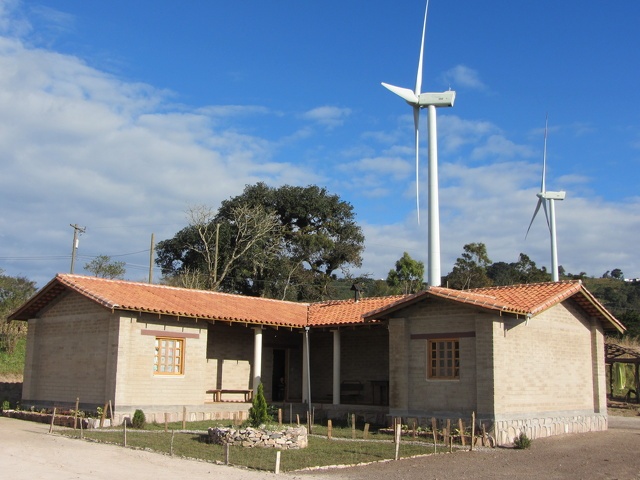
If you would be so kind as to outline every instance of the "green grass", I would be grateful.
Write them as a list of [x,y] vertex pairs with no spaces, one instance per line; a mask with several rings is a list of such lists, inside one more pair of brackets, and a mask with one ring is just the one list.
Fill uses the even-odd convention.
[[9,354],[3,350],[0,350],[0,375],[23,375],[26,350],[26,337],[23,336],[18,339],[15,350],[13,354]]
[[[309,444],[307,448],[298,450],[284,450],[281,454],[281,471],[291,471],[320,466],[335,465],[349,465],[393,459],[395,455],[395,447],[389,436],[376,435],[378,439],[386,437],[386,441],[340,440],[330,440],[316,436],[309,436]],[[164,432],[164,425],[149,425],[150,430],[143,432],[127,429],[127,446],[131,447],[151,450],[162,453],[178,456],[220,463],[224,462],[224,447],[205,443],[203,439],[204,434]],[[230,447],[229,464],[246,467],[253,469],[273,471],[275,467],[276,449]],[[91,430],[84,432],[84,439],[122,445],[124,437],[122,429],[112,429],[103,431]],[[408,457],[433,453],[433,445],[413,443],[401,443],[399,452],[401,457]],[[213,424],[209,422],[193,422],[186,425],[191,430],[196,430],[206,425],[206,429]],[[59,430],[58,433],[74,437],[80,437],[80,430]],[[180,423],[171,423],[172,427],[182,428]],[[322,427],[314,426],[314,432]],[[358,431],[361,439],[363,431]],[[352,429],[348,429],[350,438]]]

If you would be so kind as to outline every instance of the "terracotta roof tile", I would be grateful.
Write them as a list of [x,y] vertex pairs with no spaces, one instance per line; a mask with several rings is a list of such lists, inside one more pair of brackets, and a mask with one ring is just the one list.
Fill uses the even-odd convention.
[[361,298],[357,303],[354,299],[348,300],[330,301],[311,304],[309,308],[309,324],[313,326],[321,326],[353,324],[363,323],[365,314],[373,310],[377,310],[392,304],[406,296],[390,296],[388,297],[381,297]]
[[364,298],[358,301],[352,300],[329,301],[311,304],[299,303],[142,283],[66,274],[59,274],[33,297],[8,318],[15,320],[26,320],[33,317],[54,298],[67,289],[75,291],[110,309],[140,311],[174,316],[289,327],[354,325],[360,323],[380,321],[395,311],[404,308],[429,296],[433,296],[488,310],[531,317],[569,298],[573,299],[589,314],[604,322],[605,327],[624,331],[624,326],[600,304],[596,298],[578,281],[545,283],[485,288],[462,291],[439,287],[430,287],[425,291],[412,295]]
[[564,281],[533,284],[527,284],[466,290],[457,290],[441,287],[430,287],[424,291],[404,298],[379,310],[368,312],[364,317],[366,321],[384,317],[397,310],[419,301],[426,296],[433,296],[489,310],[532,317],[557,304],[569,298],[574,299],[588,314],[600,319],[606,328],[612,328],[622,332],[626,329],[579,281]]
[[[216,292],[188,289],[118,280],[111,280],[85,276],[65,274],[60,274],[44,288],[43,293],[48,287],[54,288],[58,285],[63,285],[85,296],[110,309],[139,311],[193,318],[262,324],[280,326],[304,326],[306,322],[308,304],[228,294]],[[28,301],[22,309],[30,310]],[[32,308],[40,309],[37,304]],[[20,310],[13,315],[20,315]]]

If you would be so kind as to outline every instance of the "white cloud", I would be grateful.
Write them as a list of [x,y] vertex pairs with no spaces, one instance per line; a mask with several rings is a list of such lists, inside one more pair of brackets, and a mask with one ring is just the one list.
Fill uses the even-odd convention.
[[333,106],[321,106],[308,111],[303,114],[302,118],[312,121],[329,128],[333,128],[342,125],[347,117],[351,114],[351,110],[348,108],[341,108]]
[[463,65],[458,65],[445,72],[444,79],[451,84],[453,89],[460,87],[478,90],[485,90],[486,86],[480,79],[478,72],[475,70]]
[[240,194],[245,185],[263,181],[275,185],[284,183],[303,184],[314,178],[305,167],[282,161],[273,161],[274,142],[217,125],[216,120],[226,115],[271,114],[262,107],[243,107],[213,106],[192,110],[168,103],[169,93],[143,84],[127,82],[92,68],[76,57],[28,47],[16,38],[0,38],[0,163],[3,167],[0,183],[3,201],[0,223],[3,233],[0,267],[6,270],[13,266],[9,258],[36,258],[46,253],[49,259],[43,268],[34,263],[33,271],[14,273],[25,274],[43,284],[57,271],[66,271],[68,260],[55,260],[69,254],[70,222],[88,227],[81,241],[80,255],[115,254],[148,249],[150,232],[155,232],[158,240],[170,237],[185,224],[184,210],[190,205],[205,203],[216,207],[223,199]]
[[535,153],[532,148],[526,145],[519,145],[501,135],[490,135],[483,144],[476,146],[472,151],[471,158],[475,160],[487,159],[487,158],[499,160],[506,158],[528,158],[533,157]]

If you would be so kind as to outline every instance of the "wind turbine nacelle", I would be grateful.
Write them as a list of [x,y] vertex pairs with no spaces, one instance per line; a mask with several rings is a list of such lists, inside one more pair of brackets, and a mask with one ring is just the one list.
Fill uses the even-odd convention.
[[421,93],[419,96],[419,104],[420,108],[425,107],[432,105],[436,107],[452,107],[454,104],[456,92],[451,90],[440,93]]
[[542,195],[545,199],[554,200],[564,200],[566,196],[566,192],[564,191],[553,192],[547,191],[542,194]]

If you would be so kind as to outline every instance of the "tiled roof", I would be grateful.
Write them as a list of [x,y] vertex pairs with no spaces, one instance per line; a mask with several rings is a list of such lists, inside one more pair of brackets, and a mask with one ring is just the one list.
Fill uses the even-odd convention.
[[51,301],[66,290],[75,291],[109,309],[147,312],[182,317],[288,327],[352,325],[383,320],[396,311],[431,296],[491,311],[531,317],[569,298],[576,301],[588,314],[601,320],[606,327],[624,331],[622,324],[601,305],[597,300],[579,281],[531,284],[477,289],[462,291],[439,287],[430,287],[425,291],[412,295],[366,298],[358,300],[340,300],[308,304],[157,285],[66,274],[59,274],[33,297],[8,318],[15,320],[26,320],[33,317]]
[[373,310],[377,310],[389,306],[406,296],[389,296],[387,297],[382,297],[362,298],[358,301],[352,300],[346,300],[330,301],[311,304],[309,308],[309,324],[315,326],[344,325],[362,323],[364,315]]
[[261,324],[268,325],[301,327],[306,325],[308,304],[226,294],[217,292],[179,288],[166,286],[67,274],[59,274],[33,298],[11,316],[14,319],[29,319],[52,299],[67,288],[79,293],[109,309],[138,311],[192,318]]
[[600,319],[606,327],[621,331],[625,330],[624,326],[612,315],[600,303],[584,286],[580,281],[565,281],[531,284],[526,284],[466,290],[455,290],[442,287],[430,287],[424,291],[404,298],[382,309],[365,314],[365,320],[370,320],[382,318],[397,310],[419,301],[428,296],[434,296],[463,304],[472,305],[479,308],[498,312],[532,317],[569,298],[574,300],[590,315]]

